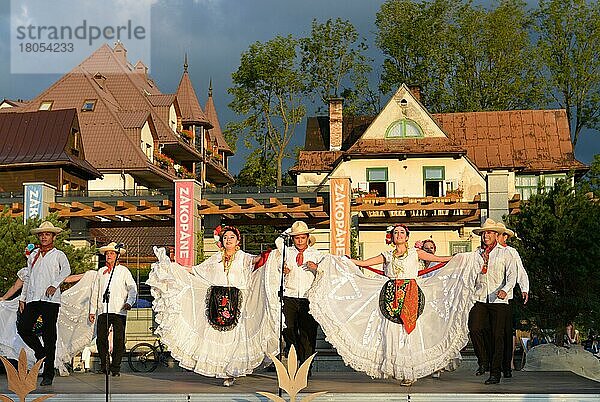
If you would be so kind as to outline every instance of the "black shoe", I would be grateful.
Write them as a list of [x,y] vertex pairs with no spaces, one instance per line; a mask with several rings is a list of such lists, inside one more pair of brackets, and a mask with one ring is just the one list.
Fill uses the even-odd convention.
[[47,386],[52,385],[53,381],[53,379],[51,378],[43,378],[43,379],[40,384],[40,386]]
[[120,377],[120,372],[112,372],[112,377]]
[[503,372],[503,377],[506,378],[512,378],[512,371],[510,370],[508,370]]
[[486,385],[495,384],[501,383],[500,382],[500,377],[498,376],[491,375],[485,382]]
[[475,373],[476,376],[480,376],[485,374],[487,370],[486,369],[484,366],[479,366],[476,372]]

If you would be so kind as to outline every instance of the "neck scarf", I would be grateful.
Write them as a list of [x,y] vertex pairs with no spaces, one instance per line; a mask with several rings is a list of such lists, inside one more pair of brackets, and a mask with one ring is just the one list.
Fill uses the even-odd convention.
[[481,272],[482,274],[486,274],[488,270],[489,255],[490,253],[494,248],[497,244],[496,240],[495,242],[488,246],[484,248],[482,248],[482,252],[481,254],[483,258],[484,262]]
[[307,247],[306,246],[303,250],[297,249],[298,251],[298,253],[296,257],[296,262],[298,266],[304,265],[303,264],[304,261],[303,256],[303,252],[306,251]]
[[39,251],[34,258],[33,262],[32,263],[32,268],[33,268],[35,264],[40,256],[40,255],[45,256],[45,254],[53,248],[54,248],[54,246],[52,242],[50,245],[46,246],[41,246],[39,247]]
[[107,268],[103,271],[103,274],[110,274],[112,270],[112,268],[113,270],[116,264],[109,265],[108,263],[106,264]]

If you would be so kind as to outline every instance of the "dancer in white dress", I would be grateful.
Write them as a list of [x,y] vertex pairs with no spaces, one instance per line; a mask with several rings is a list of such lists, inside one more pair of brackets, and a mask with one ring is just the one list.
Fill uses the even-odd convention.
[[226,226],[219,234],[223,250],[199,265],[191,267],[184,267],[169,260],[164,249],[154,249],[160,262],[153,264],[148,280],[154,300],[153,305],[158,325],[157,332],[181,367],[188,369],[200,374],[225,379],[223,386],[231,386],[235,378],[249,374],[264,361],[268,353],[278,354],[279,348],[279,301],[277,295],[279,283],[279,273],[277,269],[255,269],[255,264],[265,256],[254,256],[239,250],[240,234],[236,227]]
[[[55,361],[55,365],[61,376],[70,375],[64,363],[70,363],[73,357],[87,346],[93,337],[94,327],[87,322],[87,312],[91,287],[95,279],[97,271],[91,270],[83,274],[69,275],[64,282],[68,283],[79,282],[62,293],[59,314],[57,321],[57,339]],[[21,349],[25,349],[30,367],[36,362],[34,352],[23,342],[16,329],[17,313],[19,306],[19,298],[7,300],[21,289],[27,268],[23,268],[17,274],[17,279],[11,288],[0,299],[0,354],[8,358],[17,360]]]
[[[475,273],[473,253],[460,254],[452,258],[435,256],[407,245],[409,231],[403,224],[392,228],[391,234],[395,249],[364,261],[351,260],[332,256],[326,257],[319,265],[314,283],[308,294],[312,314],[319,323],[328,340],[343,358],[346,364],[375,378],[400,378],[402,385],[410,385],[418,379],[446,367],[460,357],[460,351],[468,341],[467,323],[469,311],[472,305]],[[420,266],[419,259],[427,261],[450,261],[433,276],[425,279],[418,278]],[[364,266],[384,263],[383,275],[375,277],[364,275],[355,264]]]

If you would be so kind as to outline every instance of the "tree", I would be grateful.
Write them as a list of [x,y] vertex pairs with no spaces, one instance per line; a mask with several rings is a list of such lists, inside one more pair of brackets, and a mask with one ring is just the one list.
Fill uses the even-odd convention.
[[546,90],[548,94],[560,107],[565,109],[571,126],[572,143],[576,146],[582,128],[600,129],[600,5],[597,1],[588,2],[584,0],[541,0],[538,12],[536,13],[537,21],[536,25],[538,36],[537,44],[543,68],[540,72],[540,82],[547,82]]
[[514,227],[519,236],[514,245],[520,254],[530,279],[530,297],[527,309],[542,328],[562,328],[570,320],[589,327],[597,326],[600,312],[600,278],[597,274],[597,263],[600,256],[600,203],[589,198],[578,184],[574,190],[569,181],[558,181],[552,190],[532,196],[523,206],[519,214],[507,217],[508,223]]
[[415,2],[411,0],[387,0],[377,14],[376,23],[378,28],[377,43],[387,57],[384,61],[381,90],[385,91],[394,90],[403,83],[420,85],[425,96],[424,102],[432,112],[456,112],[490,110],[503,110],[533,106],[541,100],[541,91],[535,76],[536,69],[529,34],[532,22],[522,0],[502,0],[492,9],[474,6],[469,2],[437,0]]
[[236,177],[236,185],[242,186],[255,187],[253,186],[261,187],[272,186],[276,181],[277,170],[274,162],[274,158],[267,155],[260,149],[256,149],[249,154],[243,167],[240,172]]
[[359,37],[355,28],[349,21],[338,18],[334,20],[329,19],[324,23],[318,23],[315,18],[312,22],[311,36],[300,39],[301,67],[306,78],[308,93],[317,93],[324,105],[328,104],[330,98],[344,96],[349,102],[344,111],[350,113],[361,111],[367,106],[359,100],[369,99],[368,76],[371,71],[370,61],[362,54],[367,50],[367,46],[363,40],[358,42]]
[[[13,284],[17,277],[16,275],[17,271],[26,266],[26,258],[24,252],[27,244],[38,244],[37,236],[30,234],[32,228],[38,227],[41,222],[39,218],[29,219],[25,225],[22,221],[22,218],[12,218],[7,208],[0,215],[0,262],[0,276],[3,280],[0,283],[0,291],[3,293]],[[91,247],[76,248],[67,242],[70,230],[65,230],[58,235],[54,243],[57,248],[65,252],[70,263],[72,273],[81,273],[93,268],[92,258],[95,253],[95,249]],[[59,221],[56,214],[52,214],[46,218],[56,226],[66,229],[67,223]]]
[[284,37],[278,36],[266,43],[257,42],[251,45],[247,51],[242,54],[239,68],[232,75],[233,87],[227,90],[233,97],[233,101],[228,106],[237,113],[245,116],[245,120],[228,125],[228,129],[245,135],[248,140],[254,141],[273,153],[276,165],[276,182],[279,187],[282,183],[282,162],[287,153],[287,148],[296,128],[305,116],[305,109],[302,103],[302,95],[305,89],[303,77],[298,67],[297,52],[297,40],[291,36]]

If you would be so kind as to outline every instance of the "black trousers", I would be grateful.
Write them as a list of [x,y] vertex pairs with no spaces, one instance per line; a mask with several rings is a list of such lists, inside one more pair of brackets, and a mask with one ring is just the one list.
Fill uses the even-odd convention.
[[495,376],[500,376],[504,354],[505,344],[505,332],[506,316],[510,314],[510,305],[502,303],[488,303],[476,302],[470,312],[468,325],[471,339],[478,360],[478,364],[483,367],[490,367],[490,375]]
[[[36,361],[45,357],[44,363],[43,378],[54,379],[55,369],[54,364],[56,348],[57,334],[57,320],[59,312],[60,304],[42,301],[34,301],[26,304],[17,327],[17,331],[23,340],[35,353]],[[43,321],[42,332],[43,345],[38,336],[33,333],[34,326],[41,315]]]
[[[121,361],[125,351],[125,338],[126,316],[112,313],[107,314],[99,314],[97,321],[97,348],[101,363],[101,370],[105,372],[108,366],[109,371],[113,373],[119,373],[120,369]],[[109,350],[108,334],[111,324],[113,328],[113,349],[110,357],[110,367],[107,361]]]
[[314,353],[316,346],[316,340],[318,325],[317,323],[309,312],[309,301],[305,298],[283,297],[283,309],[286,327],[283,331],[283,335],[286,345],[285,349],[287,354],[292,343],[296,349],[299,363],[303,362]]
[[514,329],[513,310],[513,305],[509,303],[508,313],[506,316],[504,332],[505,334],[504,341],[505,345],[504,350],[502,365],[502,372],[509,372],[512,370],[511,365],[513,357],[513,353],[514,341],[513,337],[515,333]]

